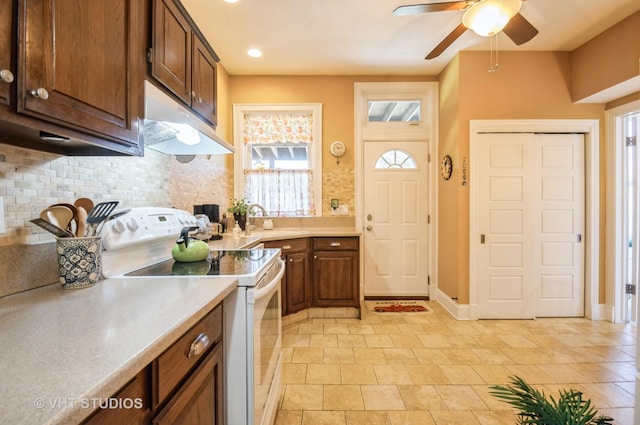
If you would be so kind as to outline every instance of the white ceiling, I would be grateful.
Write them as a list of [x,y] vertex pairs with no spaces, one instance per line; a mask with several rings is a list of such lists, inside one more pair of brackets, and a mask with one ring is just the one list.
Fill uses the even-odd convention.
[[[230,75],[437,75],[459,50],[489,50],[489,39],[478,36],[470,30],[464,34],[438,58],[427,61],[423,58],[451,31],[461,22],[463,12],[453,11],[407,16],[393,16],[392,12],[397,6],[422,2],[417,0],[240,0],[235,5],[221,0],[181,0],[220,58],[223,66]],[[539,30],[539,34],[525,45],[517,46],[502,33],[498,39],[498,50],[537,51],[570,51],[640,9],[640,0],[526,0],[519,12]],[[261,59],[250,58],[246,53],[250,47],[260,48],[264,54]],[[434,3],[442,0],[424,2]]]

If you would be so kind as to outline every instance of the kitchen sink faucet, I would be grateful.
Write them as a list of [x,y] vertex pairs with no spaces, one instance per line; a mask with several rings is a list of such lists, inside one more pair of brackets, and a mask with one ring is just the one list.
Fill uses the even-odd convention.
[[246,216],[246,225],[245,234],[246,236],[250,236],[252,229],[256,226],[251,223],[251,214],[253,210],[253,208],[257,208],[261,210],[262,212],[263,217],[268,217],[268,213],[264,207],[258,204],[251,204],[247,207]]

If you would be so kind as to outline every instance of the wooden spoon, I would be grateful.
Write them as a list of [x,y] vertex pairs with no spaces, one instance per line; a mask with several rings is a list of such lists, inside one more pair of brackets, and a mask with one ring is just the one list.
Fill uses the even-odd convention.
[[56,204],[53,204],[52,207],[56,207],[60,206],[68,208],[72,213],[73,215],[71,219],[66,228],[66,230],[70,231],[71,233],[75,234],[77,229],[77,209],[74,205],[67,203],[60,203]]
[[67,229],[69,225],[73,218],[74,214],[72,210],[67,207],[60,205],[54,205],[46,209],[45,212],[47,218],[52,224],[56,224],[53,222],[56,221],[58,226],[63,229]]
[[88,214],[86,210],[81,206],[77,206],[77,220],[76,237],[85,237],[88,229],[87,224],[87,218]]
[[93,201],[91,199],[87,198],[79,198],[75,200],[74,205],[77,207],[81,206],[80,207],[84,208],[85,212],[87,212],[87,214],[93,209],[94,205]]

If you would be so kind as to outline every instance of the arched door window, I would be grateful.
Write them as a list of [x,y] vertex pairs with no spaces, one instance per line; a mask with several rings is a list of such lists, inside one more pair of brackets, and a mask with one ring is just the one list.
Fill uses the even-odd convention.
[[375,163],[375,169],[417,169],[416,162],[412,156],[407,153],[403,151],[394,149],[395,150],[389,150],[385,152],[379,156]]

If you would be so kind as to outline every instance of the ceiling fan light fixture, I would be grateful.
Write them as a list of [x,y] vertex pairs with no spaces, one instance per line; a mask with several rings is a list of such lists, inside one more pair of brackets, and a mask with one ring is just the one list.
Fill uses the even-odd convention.
[[480,0],[467,9],[463,16],[462,21],[465,26],[479,35],[487,37],[497,34],[506,26],[510,19],[518,13],[522,5],[522,0]]

